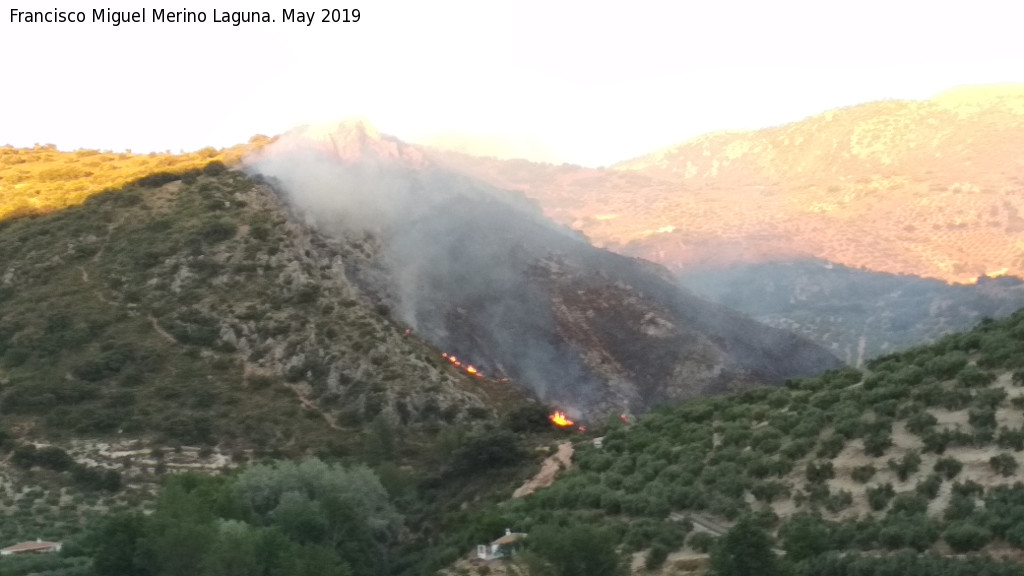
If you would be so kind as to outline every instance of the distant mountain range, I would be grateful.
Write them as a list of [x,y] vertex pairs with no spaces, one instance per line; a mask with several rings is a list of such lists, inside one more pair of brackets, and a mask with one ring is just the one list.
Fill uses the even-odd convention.
[[539,201],[549,216],[586,234],[596,244],[661,263],[676,271],[695,264],[707,266],[813,257],[855,268],[968,283],[985,274],[1024,275],[1024,97],[1024,84],[955,89],[928,101],[880,101],[827,112],[787,125],[751,132],[716,132],[653,154],[600,169],[494,160],[441,151],[432,153],[438,161],[502,187],[520,190]]

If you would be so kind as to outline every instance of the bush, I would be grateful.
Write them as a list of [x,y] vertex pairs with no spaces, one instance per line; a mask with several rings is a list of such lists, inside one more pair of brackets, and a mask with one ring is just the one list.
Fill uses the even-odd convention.
[[937,496],[942,484],[941,476],[935,474],[931,474],[916,485],[915,490],[920,494],[931,500]]
[[888,448],[892,446],[892,442],[891,435],[887,432],[878,431],[867,436],[863,439],[865,452],[868,456],[879,457],[883,455]]
[[670,550],[663,544],[655,542],[649,550],[645,559],[645,568],[648,570],[655,570],[661,567],[668,557]]
[[895,492],[891,484],[887,483],[886,484],[870,487],[866,489],[866,493],[871,509],[875,511],[881,511],[887,506],[890,500],[895,496]]
[[921,457],[916,451],[910,450],[900,460],[890,459],[888,462],[888,467],[895,472],[900,481],[906,481],[908,477],[919,469],[921,462]]
[[506,431],[500,431],[471,438],[452,453],[449,473],[456,475],[469,475],[495,468],[503,467],[519,462],[524,456],[513,434]]
[[836,458],[843,449],[848,438],[840,434],[832,434],[823,439],[815,456],[821,458],[832,459]]
[[875,467],[869,463],[865,465],[856,467],[852,470],[851,475],[852,479],[856,482],[863,484],[867,482],[875,475],[876,471]]
[[808,462],[805,472],[807,480],[812,483],[822,483],[835,477],[834,468],[831,461]]
[[691,548],[698,552],[704,553],[708,553],[715,543],[717,538],[708,532],[698,531],[693,533],[687,538],[687,542]]
[[199,227],[199,235],[203,241],[214,244],[228,240],[234,237],[237,232],[237,225],[235,222],[219,218],[206,221]]
[[1013,475],[1018,467],[1018,463],[1012,455],[1008,453],[1002,453],[992,457],[989,461],[991,468],[998,473],[1005,477]]
[[959,385],[968,388],[982,387],[987,385],[994,381],[995,377],[991,374],[980,370],[975,366],[971,365],[966,365],[957,375],[957,380]]
[[988,544],[992,538],[992,534],[988,529],[978,525],[961,522],[952,522],[942,534],[943,538],[955,552],[962,553],[971,552],[979,550]]

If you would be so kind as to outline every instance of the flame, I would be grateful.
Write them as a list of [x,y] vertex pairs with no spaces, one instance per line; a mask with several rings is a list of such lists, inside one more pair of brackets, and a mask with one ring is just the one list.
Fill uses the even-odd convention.
[[479,371],[473,366],[471,365],[466,368],[466,372],[472,375],[476,375]]
[[556,411],[548,417],[550,421],[557,426],[562,427],[566,427],[573,426],[574,422],[566,417],[564,413],[560,411]]
[[621,420],[627,424],[630,424],[630,421],[626,414],[621,414],[620,416]]

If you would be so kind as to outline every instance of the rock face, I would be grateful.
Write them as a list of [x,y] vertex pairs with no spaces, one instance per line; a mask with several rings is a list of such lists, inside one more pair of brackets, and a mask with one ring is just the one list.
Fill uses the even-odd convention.
[[[581,416],[626,409],[640,412],[662,401],[760,385],[777,384],[787,378],[813,374],[838,365],[838,359],[807,341],[783,331],[770,328],[681,290],[664,268],[592,247],[583,237],[547,219],[538,207],[523,196],[492,187],[440,167],[415,148],[357,125],[345,125],[330,133],[305,129],[285,135],[249,161],[250,170],[267,178],[290,202],[297,214],[319,233],[347,244],[359,241],[367,253],[370,265],[348,266],[345,273],[414,332],[493,379],[508,379]],[[324,142],[346,142],[346,146],[327,146]]]

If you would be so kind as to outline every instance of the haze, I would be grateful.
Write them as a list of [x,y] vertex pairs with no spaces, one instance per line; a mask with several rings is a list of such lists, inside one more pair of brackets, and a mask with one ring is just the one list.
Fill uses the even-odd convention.
[[[0,111],[0,142],[17,146],[52,143],[62,149],[95,148],[138,152],[223,147],[246,141],[254,134],[277,134],[297,125],[363,116],[383,131],[408,141],[437,144],[483,154],[599,166],[638,156],[710,131],[756,128],[794,121],[826,109],[888,98],[925,99],[956,85],[1024,81],[1024,51],[1018,40],[1024,8],[1005,2],[976,2],[955,6],[921,2],[860,2],[841,5],[809,1],[688,3],[644,2],[483,3],[445,0],[431,3],[397,1],[359,6],[363,16],[358,24],[254,24],[235,27],[219,24],[11,24],[9,10],[0,15],[0,48],[5,56],[5,84]],[[243,3],[193,3],[184,7],[193,10],[266,10],[279,21],[285,4],[262,1]],[[82,9],[70,2],[34,3],[23,10]],[[124,1],[109,8],[124,10],[155,6]]]

